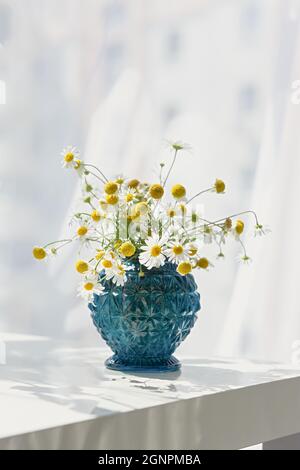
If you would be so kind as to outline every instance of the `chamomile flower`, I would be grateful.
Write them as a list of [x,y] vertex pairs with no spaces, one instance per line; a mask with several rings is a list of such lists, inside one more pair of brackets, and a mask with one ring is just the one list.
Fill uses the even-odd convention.
[[214,234],[213,229],[207,225],[203,227],[203,240],[205,244],[211,244],[213,242]]
[[90,223],[86,221],[80,221],[80,223],[76,231],[76,237],[81,241],[85,241],[91,236],[93,231]]
[[252,259],[245,253],[244,252],[242,253],[238,256],[238,261],[243,264],[248,265],[252,263]]
[[126,280],[126,267],[119,263],[118,263],[113,266],[113,267],[106,275],[106,279],[109,280],[111,279],[113,283],[117,285],[118,286],[123,286]]
[[71,168],[75,168],[75,163],[79,158],[79,152],[77,148],[73,146],[68,146],[61,151],[61,155],[63,158],[62,163],[63,167],[68,169]]
[[271,232],[270,228],[268,226],[264,226],[258,223],[257,223],[255,227],[254,237],[255,236],[262,236],[266,235]]
[[124,202],[128,204],[128,203],[132,203],[135,199],[137,195],[137,192],[135,188],[128,187],[125,191],[123,196]]
[[180,141],[167,141],[167,144],[171,150],[179,151],[191,151],[192,149],[192,147],[188,143]]
[[104,270],[106,275],[108,274],[115,268],[119,261],[119,256],[112,250],[109,251],[105,252],[105,254],[103,254],[101,250],[100,252],[101,254],[100,261],[101,259],[100,264],[101,266]]
[[96,294],[101,295],[104,291],[104,286],[99,282],[99,278],[97,274],[92,275],[87,276],[84,277],[81,283],[78,291],[78,295],[85,299],[89,301],[95,293]]
[[177,240],[168,244],[168,248],[164,251],[169,261],[172,263],[178,264],[185,261],[189,259],[189,250],[188,246],[183,244],[180,240]]
[[235,225],[233,229],[233,234],[236,240],[239,240],[240,238],[240,237],[244,231],[245,225],[243,221],[241,220],[237,220]]
[[158,268],[164,265],[166,257],[165,256],[164,240],[160,239],[158,235],[154,235],[153,237],[148,237],[145,241],[145,245],[141,247],[141,253],[139,256],[140,263],[145,266],[149,269]]
[[208,271],[210,267],[213,267],[213,265],[206,257],[202,257],[197,259],[195,267],[203,270]]

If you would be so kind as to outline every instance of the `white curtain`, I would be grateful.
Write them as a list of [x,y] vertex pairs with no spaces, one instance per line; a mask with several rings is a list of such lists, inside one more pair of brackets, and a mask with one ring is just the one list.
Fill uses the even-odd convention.
[[242,356],[252,357],[261,360],[292,361],[297,359],[300,335],[300,300],[298,296],[300,281],[300,221],[298,216],[300,199],[299,190],[300,164],[300,104],[296,104],[292,98],[292,84],[300,78],[300,37],[299,0],[291,2],[282,2],[281,22],[278,42],[274,40],[274,48],[277,48],[278,56],[274,70],[274,84],[270,91],[268,116],[266,122],[264,138],[254,189],[253,204],[264,222],[270,225],[272,232],[267,238],[254,242],[249,234],[248,246],[254,261],[249,269],[241,268],[239,272],[218,352],[223,355]]

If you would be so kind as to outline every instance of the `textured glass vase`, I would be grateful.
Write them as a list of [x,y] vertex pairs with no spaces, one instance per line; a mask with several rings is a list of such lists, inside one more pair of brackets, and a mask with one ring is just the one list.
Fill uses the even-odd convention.
[[193,275],[182,276],[177,273],[175,266],[169,263],[160,268],[150,270],[144,269],[144,277],[139,276],[140,266],[138,262],[131,263],[132,270],[127,272],[127,281],[123,287],[117,287],[110,281],[102,280],[106,292],[102,295],[94,295],[93,300],[89,305],[93,322],[102,337],[110,347],[115,354],[105,362],[107,368],[125,371],[174,371],[180,368],[180,362],[172,355],[175,350],[188,335],[196,320],[196,314],[200,307],[200,298]]

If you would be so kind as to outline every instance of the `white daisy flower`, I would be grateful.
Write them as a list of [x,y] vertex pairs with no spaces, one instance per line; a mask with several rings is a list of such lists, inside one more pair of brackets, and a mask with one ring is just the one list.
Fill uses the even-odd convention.
[[71,168],[75,168],[75,164],[76,160],[78,160],[80,155],[79,151],[76,147],[72,146],[68,146],[61,151],[61,155],[63,158],[62,163],[63,167],[68,169]]
[[101,259],[101,265],[104,270],[105,270],[105,274],[106,276],[110,275],[113,270],[115,270],[119,260],[114,252],[111,251],[104,254]]
[[92,274],[92,273],[89,275],[84,277],[84,278],[78,290],[78,295],[85,299],[89,301],[92,297],[94,293],[99,295],[103,294],[103,293],[105,289],[103,285],[99,282],[99,278],[97,274]]
[[89,221],[81,220],[78,227],[76,231],[76,236],[79,240],[83,242],[87,241],[87,239],[93,236],[94,229]]
[[252,263],[252,259],[245,253],[244,252],[240,254],[237,259],[238,259],[239,262],[243,264],[248,265]]
[[188,246],[183,244],[181,241],[177,240],[173,241],[175,242],[171,242],[168,244],[168,248],[164,251],[168,259],[171,263],[179,264],[181,262],[187,261],[189,257],[189,250]]
[[148,269],[152,269],[153,267],[158,268],[164,265],[165,261],[165,255],[164,240],[160,239],[158,235],[154,235],[153,237],[149,237],[145,242],[145,246],[141,247],[142,252],[139,256],[140,264],[145,265]]
[[106,278],[108,280],[112,279],[112,282],[118,286],[123,286],[126,280],[126,267],[120,264],[115,264],[109,272],[107,273]]
[[262,236],[266,235],[271,232],[271,230],[268,226],[264,226],[260,224],[256,224],[255,229],[254,236]]
[[129,203],[133,202],[137,195],[137,192],[135,188],[133,188],[127,187],[123,194],[123,198],[125,203]]

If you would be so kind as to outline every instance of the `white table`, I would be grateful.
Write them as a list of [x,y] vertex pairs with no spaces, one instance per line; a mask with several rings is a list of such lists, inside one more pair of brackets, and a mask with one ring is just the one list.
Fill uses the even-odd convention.
[[82,348],[56,343],[45,338],[8,335],[3,336],[6,346],[6,365],[0,365],[0,449],[107,449],[237,449],[267,441],[265,448],[273,448],[294,446],[299,449],[299,436],[293,436],[284,440],[280,438],[300,432],[300,369],[281,365],[213,359],[185,358],[180,373],[153,375],[130,375],[106,370],[102,363],[109,353],[109,349],[93,348]]

